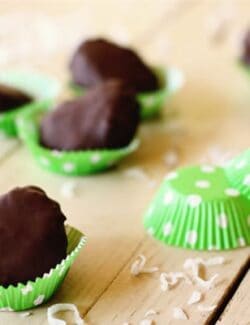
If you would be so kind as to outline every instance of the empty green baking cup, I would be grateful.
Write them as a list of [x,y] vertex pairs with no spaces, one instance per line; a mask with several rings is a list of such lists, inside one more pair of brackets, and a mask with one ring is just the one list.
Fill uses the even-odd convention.
[[60,89],[60,85],[58,81],[52,78],[38,73],[19,70],[5,71],[0,72],[0,84],[4,84],[8,86],[13,87],[22,91],[30,95],[34,98],[34,101],[30,103],[6,112],[0,114],[0,130],[9,136],[16,136],[17,134],[16,126],[15,124],[17,117],[27,111],[31,111],[37,107],[35,104],[40,101],[45,102],[45,103],[54,99],[59,93]]
[[160,240],[166,244],[186,248],[201,250],[225,250],[250,245],[250,225],[249,221],[250,209],[250,201],[241,195],[237,189],[233,188],[227,178],[223,169],[219,167],[207,166],[195,166],[193,167],[186,167],[169,174],[151,203],[144,217],[144,224],[148,232],[154,237]]
[[59,264],[41,277],[37,277],[35,281],[29,281],[24,284],[20,283],[15,286],[11,285],[5,288],[5,287],[0,286],[0,311],[20,311],[36,307],[48,301],[61,285],[71,266],[79,253],[80,250],[84,245],[86,241],[86,237],[79,231],[68,225],[65,226],[68,240],[67,257]]
[[233,159],[225,166],[225,170],[228,177],[232,185],[240,191],[242,195],[246,196],[246,198],[250,200],[250,149],[248,149],[241,154]]
[[38,106],[35,111],[29,111],[22,115],[17,121],[18,134],[27,146],[40,166],[50,171],[65,175],[85,175],[99,172],[110,168],[123,158],[130,154],[138,148],[139,142],[136,138],[126,147],[115,149],[83,150],[81,151],[63,151],[51,150],[42,146],[40,143],[39,128],[39,123],[41,116],[48,107],[49,106],[41,102],[40,111]]
[[[177,92],[183,85],[184,81],[183,75],[181,71],[175,68],[170,68],[166,69],[162,68],[154,68],[155,72],[157,75],[161,86],[159,90],[152,92],[141,93],[137,95],[137,98],[141,108],[141,119],[147,119],[152,118],[158,115],[161,111],[167,99]],[[75,94],[79,95],[83,94],[85,90],[81,87],[71,83],[71,87]]]

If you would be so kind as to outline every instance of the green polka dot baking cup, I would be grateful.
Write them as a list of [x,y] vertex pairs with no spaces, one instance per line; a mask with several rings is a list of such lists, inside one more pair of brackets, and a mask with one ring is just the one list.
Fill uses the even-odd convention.
[[[183,86],[184,82],[184,77],[181,71],[175,68],[170,68],[166,69],[162,68],[156,68],[155,71],[158,77],[161,86],[159,90],[153,92],[141,93],[136,96],[138,100],[141,108],[141,119],[147,119],[152,118],[158,115],[161,111],[167,99],[173,95]],[[76,95],[81,95],[84,93],[84,89],[77,85],[71,83],[70,86],[73,91]]]
[[195,166],[182,168],[168,175],[150,205],[144,217],[144,225],[147,230],[152,236],[168,245],[199,250],[226,250],[250,245],[250,201],[240,194],[238,190],[233,187],[226,176],[225,172],[221,167],[205,166]]
[[37,277],[35,281],[29,281],[24,284],[21,283],[16,286],[11,285],[5,288],[5,287],[0,286],[0,311],[20,311],[30,309],[38,306],[49,300],[61,285],[71,266],[79,253],[80,250],[84,245],[86,241],[86,237],[79,231],[71,226],[67,225],[66,230],[68,240],[67,257],[59,264],[41,277]]
[[250,65],[245,63],[241,60],[238,60],[238,64],[241,69],[250,77]]
[[27,112],[18,119],[17,124],[19,136],[24,142],[40,166],[52,172],[53,172],[65,175],[85,175],[100,172],[108,169],[115,165],[119,161],[137,149],[139,145],[139,141],[135,139],[126,147],[115,149],[84,150],[80,151],[60,151],[47,149],[40,144],[39,129],[39,123],[41,116],[48,107],[48,105],[41,104],[36,110]]
[[157,74],[160,81],[161,88],[157,91],[145,93],[141,93],[137,95],[138,100],[141,107],[141,119],[147,119],[152,118],[159,115],[164,106],[165,102],[173,95],[182,87],[184,82],[184,78],[182,72],[176,68],[162,69],[164,68],[159,68],[155,70]]
[[246,196],[247,199],[250,200],[250,149],[248,149],[238,156],[233,159],[226,165],[225,170],[228,177],[232,185],[240,191],[242,195]]
[[59,93],[60,89],[60,85],[58,81],[52,78],[38,73],[19,70],[17,71],[12,71],[4,71],[0,72],[0,83],[8,86],[13,87],[26,93],[30,95],[34,98],[34,101],[28,104],[12,110],[0,114],[0,130],[9,136],[16,136],[17,132],[15,123],[17,118],[21,115],[27,111],[32,111],[37,107],[36,103],[40,101],[45,102],[45,103],[54,99]]

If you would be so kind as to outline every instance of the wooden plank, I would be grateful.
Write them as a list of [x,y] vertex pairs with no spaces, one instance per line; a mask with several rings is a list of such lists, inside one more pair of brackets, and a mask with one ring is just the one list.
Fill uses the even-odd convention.
[[6,138],[3,134],[1,138],[0,136],[0,164],[1,162],[1,161],[8,158],[10,154],[12,154],[21,144],[16,139],[10,138]]
[[[1,165],[0,191],[4,192],[16,185],[34,184],[43,187],[51,196],[60,201],[70,223],[87,233],[89,239],[87,247],[80,255],[59,292],[49,304],[60,302],[69,302],[77,304],[82,314],[94,324],[121,324],[126,320],[139,321],[143,316],[145,311],[151,307],[158,308],[162,311],[157,320],[161,324],[166,324],[165,316],[171,318],[171,309],[176,302],[185,303],[191,289],[182,285],[177,288],[179,299],[175,300],[175,290],[167,295],[159,293],[158,281],[156,277],[131,279],[128,268],[137,253],[142,252],[149,258],[150,264],[156,263],[168,271],[180,269],[184,259],[199,253],[166,248],[154,241],[148,239],[144,240],[144,232],[141,223],[143,212],[155,190],[148,178],[134,179],[124,175],[123,171],[128,167],[139,166],[145,169],[148,177],[154,180],[156,188],[164,175],[169,169],[164,163],[163,157],[171,146],[177,146],[180,154],[179,164],[193,163],[199,161],[210,146],[218,145],[227,150],[234,148],[239,151],[248,145],[249,85],[232,63],[233,57],[228,55],[227,45],[215,51],[210,46],[205,39],[201,26],[210,7],[209,2],[204,3],[184,13],[180,20],[163,23],[158,32],[136,45],[148,59],[157,62],[161,59],[162,63],[179,66],[185,71],[188,81],[186,87],[167,107],[165,120],[147,123],[141,127],[140,136],[142,143],[140,150],[122,163],[118,169],[105,174],[77,179],[79,193],[72,199],[63,198],[60,193],[62,185],[69,179],[42,171],[33,161],[25,149],[21,149],[12,157]],[[230,263],[217,270],[226,278],[216,289],[207,295],[206,303],[219,303],[229,285],[236,277],[241,268],[246,262],[250,250],[241,250],[224,254],[229,257]],[[1,314],[1,323],[6,324],[46,324],[46,306],[34,310],[34,315],[27,319],[11,314]],[[63,54],[53,66],[48,61],[43,66],[50,71],[58,71],[65,76],[66,54]],[[165,41],[167,35],[172,41],[169,54],[160,53],[158,42]],[[192,318],[204,322],[209,319],[209,315],[202,316],[195,309],[188,310]],[[139,29],[131,27],[136,38],[149,21],[146,19]],[[172,121],[182,124],[181,132],[176,134],[171,125]],[[170,112],[178,108],[179,115],[171,117]],[[141,7],[133,10],[141,13]],[[210,272],[217,272],[216,267]]]
[[[219,266],[207,268],[206,276],[209,278],[213,275],[219,273],[218,284],[215,288],[205,293],[201,303],[206,306],[220,305],[225,298],[224,293],[228,291],[232,284],[237,279],[240,270],[246,266],[246,260],[250,253],[250,248],[221,253],[195,252],[166,247],[150,238],[147,238],[140,247],[123,270],[88,313],[85,319],[92,324],[122,324],[127,321],[130,324],[138,324],[143,319],[146,312],[151,309],[158,311],[160,313],[153,317],[157,325],[174,324],[179,324],[173,317],[173,307],[182,307],[186,312],[192,324],[205,324],[212,316],[216,312],[217,308],[212,312],[201,312],[197,309],[197,305],[188,306],[187,302],[192,293],[197,287],[191,286],[183,282],[168,292],[162,292],[160,289],[159,272],[152,275],[143,275],[136,277],[131,276],[130,271],[131,264],[135,259],[138,254],[144,254],[148,259],[148,266],[158,266],[161,272],[172,272],[182,271],[184,261],[188,258],[200,257],[205,259],[214,256],[224,256],[227,262],[223,266]],[[107,306],[112,306],[112,308],[107,308]]]
[[250,302],[250,297],[249,293],[250,289],[250,271],[249,271],[244,278],[241,283],[238,289],[232,299],[219,319],[216,324],[219,325],[227,324],[242,325],[249,325],[250,323],[250,308],[249,310]]

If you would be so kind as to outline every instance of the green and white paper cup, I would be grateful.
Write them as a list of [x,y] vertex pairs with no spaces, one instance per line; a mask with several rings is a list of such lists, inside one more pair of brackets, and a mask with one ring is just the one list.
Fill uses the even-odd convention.
[[18,132],[20,137],[24,142],[40,166],[50,171],[61,174],[73,176],[91,174],[103,171],[110,168],[123,158],[136,150],[139,146],[139,142],[136,138],[126,147],[115,149],[84,150],[80,151],[63,151],[51,150],[42,146],[40,143],[39,128],[39,123],[41,116],[47,108],[49,107],[42,102],[38,108],[34,111],[27,112],[20,117],[17,122]]
[[144,224],[148,232],[153,236],[168,245],[200,250],[226,250],[240,247],[250,245],[250,226],[249,222],[250,208],[250,201],[240,194],[240,192],[231,185],[222,168],[210,166],[195,166],[182,168],[169,174],[151,203],[144,217]]
[[79,253],[80,250],[84,245],[86,241],[86,237],[79,231],[71,226],[67,225],[66,230],[68,241],[67,256],[61,263],[57,265],[47,273],[45,273],[42,277],[38,277],[33,281],[29,281],[24,284],[20,283],[15,286],[11,285],[7,287],[0,286],[0,311],[21,311],[36,307],[48,301],[61,285],[71,266]]
[[45,104],[52,101],[55,97],[56,98],[60,91],[60,85],[58,81],[48,76],[43,75],[38,73],[19,70],[12,70],[8,71],[4,71],[0,72],[0,83],[17,89],[22,91],[30,95],[34,98],[34,101],[28,104],[24,105],[20,107],[0,114],[0,130],[9,136],[16,136],[17,134],[16,126],[15,124],[18,117],[27,111],[31,111],[35,109],[37,102],[44,102]]
[[239,58],[238,63],[239,67],[250,77],[250,65],[245,63],[241,60]]
[[165,102],[173,95],[183,86],[184,82],[184,78],[183,73],[179,70],[175,68],[170,68],[166,69],[162,68],[157,68],[159,69],[155,69],[157,75],[161,86],[159,90],[153,92],[141,93],[137,95],[138,100],[141,108],[141,119],[147,119],[152,118],[159,115],[164,106]]
[[226,165],[225,170],[228,178],[232,185],[240,191],[242,195],[246,196],[247,199],[250,200],[250,149],[248,149],[241,154],[233,159]]
[[[141,119],[147,119],[152,118],[158,115],[161,111],[164,106],[166,100],[176,93],[184,84],[184,78],[183,73],[179,70],[175,68],[171,68],[165,69],[161,67],[153,69],[158,77],[160,85],[160,89],[156,91],[152,92],[140,93],[137,96],[137,98],[141,108]],[[72,83],[71,82],[70,86],[73,91],[76,95],[83,95],[85,89]]]

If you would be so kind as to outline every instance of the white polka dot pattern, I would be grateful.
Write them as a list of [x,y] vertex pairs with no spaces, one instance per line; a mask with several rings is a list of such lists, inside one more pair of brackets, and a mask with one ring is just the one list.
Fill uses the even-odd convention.
[[211,184],[210,183],[209,181],[205,180],[198,180],[198,182],[197,180],[195,184],[196,186],[197,187],[203,189],[209,188]]
[[34,301],[34,305],[37,306],[43,303],[43,302],[45,298],[45,296],[43,295],[39,295]]
[[225,213],[221,213],[217,218],[217,220],[218,226],[224,229],[227,228],[228,224],[228,218],[226,214]]
[[166,205],[170,204],[173,200],[174,198],[174,194],[171,192],[167,192],[164,197],[164,204]]
[[164,236],[169,236],[171,234],[173,226],[171,222],[169,222],[165,224],[163,228],[163,232]]
[[198,206],[202,203],[202,199],[201,196],[197,195],[193,194],[195,195],[189,195],[187,198],[187,202],[190,207],[195,208]]
[[244,247],[246,244],[245,239],[241,237],[239,238],[238,239],[239,246]]
[[73,163],[69,162],[65,163],[64,162],[63,168],[65,172],[71,172],[75,169],[75,165]]
[[236,197],[240,195],[239,191],[236,189],[232,188],[228,188],[224,191],[226,192],[224,193],[230,197]]
[[244,179],[243,182],[244,185],[249,186],[250,186],[250,174],[247,174]]
[[98,163],[101,159],[101,157],[99,153],[96,153],[91,156],[91,161],[93,164]]
[[191,245],[195,245],[197,241],[198,237],[197,232],[195,230],[191,230],[187,232],[186,237],[186,242]]

